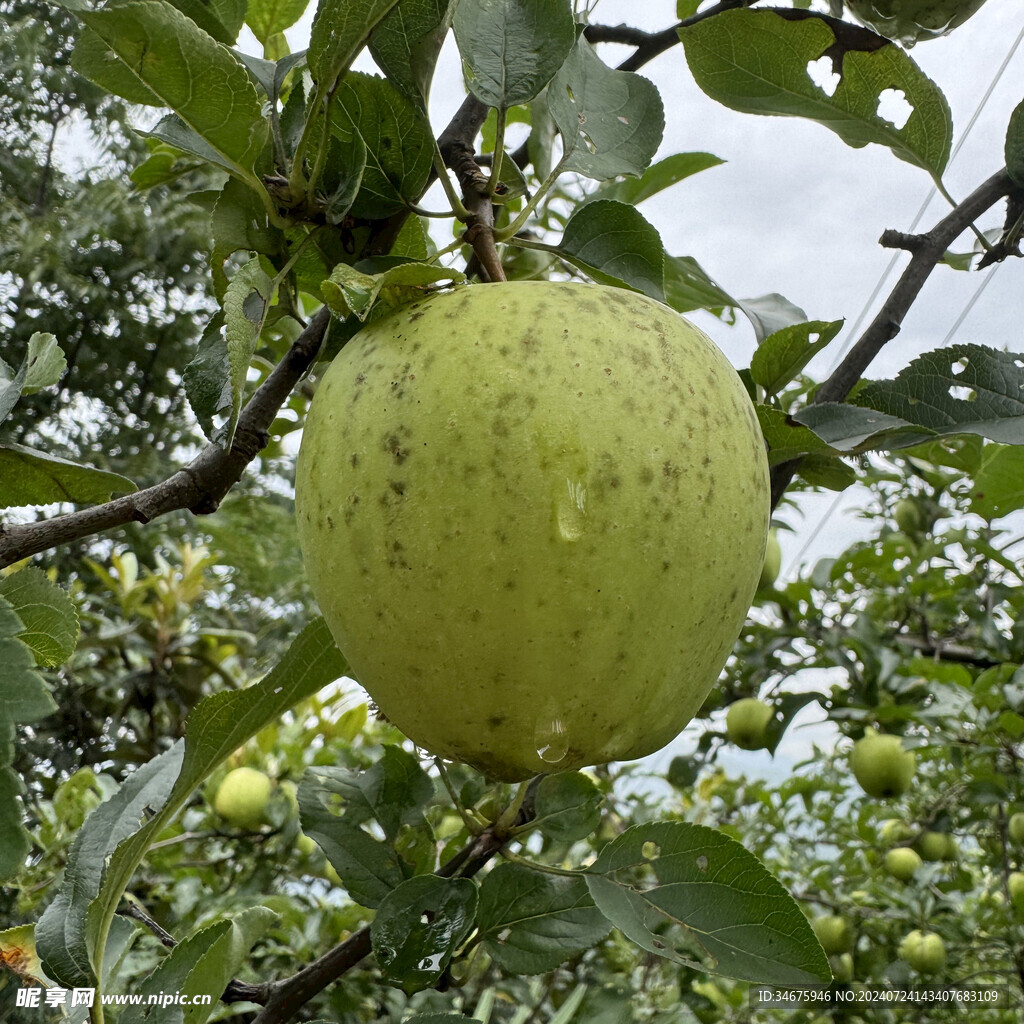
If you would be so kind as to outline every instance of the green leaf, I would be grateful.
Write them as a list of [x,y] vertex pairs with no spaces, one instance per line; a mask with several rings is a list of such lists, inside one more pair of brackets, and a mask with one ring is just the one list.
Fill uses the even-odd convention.
[[253,257],[235,273],[228,285],[223,300],[225,335],[231,394],[231,407],[221,443],[225,448],[230,447],[245,393],[248,370],[257,346],[273,297],[274,290],[272,281],[262,268],[258,257]]
[[701,152],[673,154],[651,165],[639,178],[608,182],[600,186],[595,194],[596,198],[609,199],[636,205],[690,176],[726,162],[712,154]]
[[67,367],[65,356],[53,335],[48,333],[36,332],[29,339],[26,361],[26,369],[22,394],[29,395],[47,387],[57,384]]
[[229,281],[224,270],[225,261],[233,254],[240,251],[260,253],[275,262],[285,247],[285,238],[281,231],[270,225],[266,209],[255,194],[241,182],[232,178],[226,182],[217,200],[212,217],[213,248],[210,260],[215,293],[219,300],[223,299]]
[[462,272],[426,263],[410,262],[391,267],[381,273],[373,275],[365,274],[346,264],[338,264],[321,287],[326,302],[335,313],[344,318],[354,316],[364,322],[377,303],[392,308],[420,299],[435,289],[431,287],[441,282],[456,284],[464,283],[466,279]]
[[578,208],[566,225],[557,253],[598,281],[615,285],[623,285],[663,301],[664,252],[658,231],[632,206],[612,200],[597,200]]
[[378,25],[371,38],[369,48],[375,62],[389,81],[409,100],[424,110],[436,62],[448,28],[448,17],[451,0],[401,0]]
[[[142,1003],[127,1007],[119,1017],[118,1024],[205,1024],[217,1006],[217,998],[246,961],[253,944],[266,933],[278,916],[263,906],[232,912],[231,919],[216,922],[177,944],[142,982],[138,990],[143,998]],[[163,993],[179,993],[183,996],[213,995],[213,1002],[208,1005],[164,1006],[154,1012],[152,1005],[144,1005],[150,996],[158,997]]]
[[815,354],[827,346],[843,326],[843,319],[834,322],[813,321],[780,329],[767,337],[755,351],[750,368],[753,379],[764,388],[768,395],[775,395],[799,374]]
[[1024,188],[1024,101],[1013,110],[1010,118],[1006,135],[1004,151],[1007,170],[1014,183],[1019,187]]
[[476,885],[467,878],[444,878],[434,875],[421,875],[403,882],[382,901],[370,926],[371,940],[375,956],[386,979],[399,983],[406,992],[414,992],[434,986],[454,953],[473,929],[478,899]]
[[590,948],[602,940],[610,930],[610,923],[595,905],[582,878],[555,876],[518,864],[500,864],[484,877],[480,890],[480,903],[477,924],[488,953],[502,969],[512,974],[538,974],[553,970],[582,951]]
[[808,320],[805,312],[778,293],[770,293],[760,297],[738,300],[737,305],[751,323],[759,346],[769,335]]
[[235,42],[246,18],[246,0],[171,0],[174,6],[191,19],[218,42],[230,46]]
[[485,3],[461,3],[457,5],[453,22],[454,33],[462,59],[467,88],[482,102],[490,107],[505,108],[526,102],[537,96],[562,66],[573,47],[576,37],[575,24],[568,0],[490,0]]
[[36,668],[32,650],[20,638],[26,627],[9,600],[0,592],[0,663],[4,666],[0,678],[0,834],[5,838],[0,844],[0,880],[10,879],[22,869],[31,847],[30,837],[23,824],[20,798],[24,791],[20,777],[10,769],[14,753],[13,741],[16,725],[39,721],[58,709]]
[[567,159],[563,166],[565,171],[576,171],[594,179],[605,180],[621,175],[641,176],[650,164],[661,142],[664,126],[663,104],[656,87],[648,80],[634,73],[614,70],[604,64],[581,35],[562,68],[551,82],[546,95],[548,109],[562,137]]
[[[234,751],[293,706],[347,673],[347,666],[322,619],[314,620],[296,637],[277,666],[257,684],[244,690],[221,692],[205,698],[196,705],[186,720],[184,758],[172,793],[157,813],[150,817],[145,826],[119,845],[110,858],[100,894],[89,910],[90,949],[93,955],[104,939],[117,906],[133,874],[152,842],[187,802],[201,782]],[[84,832],[103,806],[87,819]]]
[[600,824],[600,807],[603,797],[592,779],[578,771],[547,776],[542,779],[537,789],[535,823],[546,836],[559,843],[571,842],[588,837]]
[[[393,86],[383,78],[357,73],[346,75],[331,110],[332,128],[335,140],[344,147],[364,147],[366,155],[360,189],[351,208],[352,216],[372,219],[383,218],[399,211],[418,198],[426,184],[431,170],[433,143],[429,127],[422,114]],[[346,166],[354,165],[356,161],[344,156]]]
[[706,958],[700,968],[747,981],[801,984],[831,980],[827,960],[799,906],[757,858],[732,839],[716,830],[679,821],[633,826],[604,848],[585,877],[596,904],[623,933],[647,951],[690,966],[694,962],[676,949],[672,932],[662,932],[665,924]]
[[0,579],[0,596],[6,600],[22,622],[23,628],[17,638],[32,650],[37,664],[44,667],[54,667],[66,661],[75,650],[79,634],[79,621],[75,607],[67,591],[49,580],[39,567],[29,566]]
[[343,4],[333,0],[320,0],[312,26],[307,57],[309,71],[321,95],[326,95],[349,69],[356,56],[366,43],[376,25],[394,8],[398,0],[347,0]]
[[135,484],[118,474],[89,467],[19,445],[0,445],[0,508],[48,504],[53,502],[100,503],[108,501],[113,493],[130,493],[138,489]]
[[[874,34],[826,17],[804,13],[738,9],[726,11],[679,30],[689,66],[698,85],[712,98],[733,109],[748,113],[805,117],[827,126],[855,149],[873,142],[889,147],[896,156],[939,176],[948,161],[952,136],[951,114],[944,95],[899,46],[879,44]],[[901,93],[914,111],[901,129],[877,114],[881,95],[890,89]],[[842,78],[831,97],[811,79],[807,66],[827,55]]]
[[247,71],[232,53],[165,0],[136,0],[103,9],[92,9],[80,0],[63,0],[62,5],[74,13],[108,48],[100,55],[92,45],[88,60],[78,65],[82,73],[132,102],[144,102],[169,108],[194,132],[213,148],[234,172],[253,181],[252,167],[266,140],[267,126],[262,116],[260,100]]
[[225,157],[213,146],[206,141],[175,114],[168,114],[149,130],[137,130],[137,134],[146,139],[172,147],[232,174],[236,169],[233,161]]
[[223,314],[217,313],[208,323],[200,339],[196,356],[183,370],[183,386],[190,405],[204,433],[209,440],[220,443],[223,436],[223,422],[231,416],[233,405],[230,362],[225,338],[223,332]]
[[683,313],[698,309],[706,309],[718,315],[725,309],[737,307],[738,302],[716,284],[694,258],[666,256],[664,266],[664,284],[665,300],[673,309]]
[[980,469],[975,475],[970,500],[970,510],[983,518],[990,520],[1002,517],[1017,509],[1024,508],[1024,447],[989,444],[983,450]]
[[856,406],[827,403],[809,406],[792,416],[841,451],[861,451],[877,448],[902,448],[935,438],[960,433],[976,434],[1003,444],[1024,444],[1024,356],[969,344],[957,344],[927,353],[913,360],[895,379],[869,383],[856,392]]
[[755,408],[761,430],[768,447],[769,464],[773,466],[806,455],[838,455],[828,443],[807,427],[791,423],[789,417],[781,410],[758,403]]
[[290,27],[301,17],[308,5],[308,0],[249,0],[246,16],[246,21],[259,42],[265,45],[270,37]]
[[94,810],[76,836],[69,852],[63,880],[55,898],[44,913],[36,928],[37,945],[44,968],[49,976],[67,986],[85,986],[94,984],[93,964],[87,939],[86,919],[90,903],[98,895],[107,861],[121,841],[135,833],[148,814],[164,806],[181,766],[183,747],[180,742],[134,772],[110,798]]
[[[422,825],[424,806],[433,794],[433,786],[414,756],[397,747],[387,746],[380,761],[364,772],[328,767],[319,767],[308,769],[297,791],[303,831],[317,842],[340,877],[351,897],[364,906],[375,907],[406,878],[406,868],[395,844],[403,827]],[[377,839],[361,826],[375,820],[384,832],[384,840]],[[345,808],[341,818],[331,809],[339,804]]]

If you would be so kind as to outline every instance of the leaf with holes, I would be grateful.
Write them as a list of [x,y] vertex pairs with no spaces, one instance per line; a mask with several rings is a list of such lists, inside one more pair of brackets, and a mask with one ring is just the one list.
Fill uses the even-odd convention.
[[[661,822],[631,827],[604,848],[585,876],[595,903],[626,936],[650,952],[682,964],[747,981],[786,984],[808,984],[831,979],[827,959],[799,906],[761,862],[734,840],[716,830],[681,822]],[[703,959],[696,963],[690,953]]]
[[[900,47],[881,43],[876,34],[825,16],[801,11],[757,11],[743,8],[727,11],[679,30],[689,66],[699,86],[714,99],[735,110],[748,113],[805,117],[823,124],[856,149],[873,142],[889,147],[896,156],[938,177],[948,161],[952,137],[952,119],[944,95]],[[827,55],[841,78],[831,95],[811,78],[808,68]],[[879,114],[880,103],[900,96],[913,109],[901,127]]]
[[445,878],[428,874],[409,879],[388,894],[380,905],[370,927],[371,941],[376,958],[386,978],[401,985],[406,992],[412,993],[435,985],[457,949],[467,937],[474,926],[478,897],[475,882],[465,878]]
[[759,346],[752,359],[750,368],[753,379],[764,388],[769,395],[774,395],[797,376],[810,360],[834,338],[845,321],[839,320],[834,322],[812,321],[783,328],[769,335]]
[[562,137],[566,155],[563,170],[576,171],[597,180],[607,180],[620,175],[640,176],[649,166],[661,142],[664,128],[664,111],[659,93],[651,82],[637,74],[612,70],[600,60],[581,35],[564,65],[549,85],[546,96],[548,109]]
[[664,253],[659,233],[633,206],[612,200],[598,200],[577,209],[566,225],[557,253],[601,283],[625,286],[663,301]]

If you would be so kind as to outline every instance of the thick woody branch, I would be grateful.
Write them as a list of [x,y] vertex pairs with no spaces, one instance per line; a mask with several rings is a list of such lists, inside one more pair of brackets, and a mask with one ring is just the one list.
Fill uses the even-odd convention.
[[269,429],[281,406],[313,361],[323,340],[331,316],[326,307],[317,312],[286,354],[242,410],[232,445],[228,450],[211,443],[188,465],[160,483],[95,507],[23,525],[0,525],[0,568],[58,545],[73,542],[131,522],[145,523],[173,511],[187,509],[196,514],[208,514],[214,511],[251,462],[267,443]]
[[489,108],[470,93],[438,140],[438,147],[445,165],[456,174],[462,193],[463,203],[470,214],[464,239],[472,246],[477,260],[491,282],[506,280],[494,240],[494,222],[492,198],[489,189],[489,179],[475,159],[475,139],[487,116]]
[[[1014,191],[1013,182],[1004,168],[992,176],[925,234],[916,236],[896,235],[887,232],[883,237],[883,244],[909,249],[912,255],[909,263],[885,302],[863,334],[831,376],[816,392],[812,403],[842,402],[884,346],[899,333],[903,320],[935,267],[940,263],[949,247],[977,218]],[[772,508],[776,506],[798,469],[801,460],[795,459],[772,468]]]

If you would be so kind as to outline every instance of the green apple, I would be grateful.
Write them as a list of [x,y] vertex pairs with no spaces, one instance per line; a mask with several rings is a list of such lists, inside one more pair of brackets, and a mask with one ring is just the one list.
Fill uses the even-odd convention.
[[854,937],[851,925],[846,919],[838,915],[827,915],[811,920],[812,928],[826,954],[833,956],[848,951],[852,946]]
[[848,983],[852,981],[854,976],[854,962],[852,954],[847,951],[836,956],[829,957],[833,978],[837,983]]
[[927,517],[921,505],[915,498],[904,498],[897,502],[894,511],[894,519],[899,530],[905,534],[912,536],[922,533],[927,527]]
[[898,956],[920,974],[927,975],[938,973],[944,968],[946,961],[946,950],[944,942],[938,934],[915,929],[904,938],[898,948]]
[[889,846],[899,843],[911,838],[914,834],[914,828],[904,821],[897,819],[888,819],[880,825],[878,833],[879,840],[882,845]]
[[300,830],[296,839],[296,848],[301,856],[308,857],[314,854],[319,848],[316,842],[309,836]]
[[860,21],[886,37],[898,40],[909,46],[917,42],[938,37],[951,31],[962,24],[982,7],[985,0],[846,0],[847,9]]
[[887,872],[894,877],[901,881],[908,882],[922,865],[922,858],[917,852],[907,847],[898,847],[887,852],[884,859],[884,865]]
[[863,738],[855,743],[850,760],[852,770],[857,781],[868,795],[877,798],[900,796],[908,789],[915,771],[915,756],[913,752],[904,749],[900,737],[891,735],[881,735],[869,726]]
[[1007,882],[1007,886],[1011,904],[1019,914],[1024,915],[1024,872],[1012,872],[1008,877]]
[[421,747],[505,781],[648,754],[674,738],[700,707],[731,651],[756,588],[768,533],[769,483],[764,444],[749,397],[731,364],[704,334],[663,304],[623,289],[576,283],[522,281],[460,287],[399,308],[368,324],[346,344],[321,380],[306,423],[296,471],[296,513],[303,558],[323,615],[353,671],[387,718]]
[[228,822],[237,827],[254,830],[264,823],[264,814],[272,792],[272,782],[265,773],[249,767],[240,767],[229,772],[219,786],[214,801],[214,811]]
[[1016,812],[1010,816],[1008,823],[1008,834],[1011,841],[1017,845],[1024,845],[1024,812]]
[[782,553],[776,530],[774,528],[770,530],[766,547],[764,562],[758,584],[758,589],[767,589],[773,587],[778,578],[781,567],[781,561]]
[[764,702],[756,698],[744,698],[735,702],[730,706],[726,716],[726,729],[730,741],[745,750],[757,750],[764,747],[767,727],[774,715],[774,709]]
[[919,838],[916,845],[922,859],[929,862],[948,861],[955,861],[959,855],[959,846],[955,837],[949,834],[933,831],[926,831]]

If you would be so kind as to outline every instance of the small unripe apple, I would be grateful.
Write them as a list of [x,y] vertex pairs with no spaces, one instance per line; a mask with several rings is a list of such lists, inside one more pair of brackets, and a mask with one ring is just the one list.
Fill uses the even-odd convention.
[[916,844],[922,859],[929,862],[950,861],[956,860],[959,855],[959,846],[955,837],[951,835],[934,831],[926,831],[921,835]]
[[908,882],[922,865],[922,857],[915,851],[906,847],[898,847],[887,852],[884,859],[884,865],[889,874],[901,881]]
[[365,326],[343,348],[321,380],[306,423],[296,470],[296,516],[304,563],[325,620],[358,679],[390,721],[421,747],[505,781],[649,754],[676,736],[699,709],[734,646],[756,588],[768,533],[769,479],[763,438],[745,387],[727,359],[704,334],[665,305],[624,289],[565,282],[521,281],[459,287],[398,308]]
[[849,921],[838,915],[827,915],[812,920],[811,925],[814,932],[825,953],[831,956],[840,954],[849,950],[853,943],[854,935]]
[[1024,812],[1016,812],[1010,816],[1008,824],[1008,834],[1011,841],[1017,845],[1024,845]]
[[907,823],[899,819],[889,819],[881,824],[878,834],[879,840],[882,845],[889,846],[899,843],[911,838],[914,834],[914,828]]
[[781,560],[782,556],[781,547],[778,539],[777,530],[773,528],[770,530],[767,542],[764,562],[758,584],[758,589],[767,589],[773,587],[778,578],[781,567]]
[[726,716],[726,729],[730,741],[745,750],[757,750],[764,747],[767,727],[774,714],[773,708],[757,698],[744,698],[735,702],[730,706]]
[[316,842],[309,836],[300,830],[296,839],[296,850],[303,856],[308,857],[314,854],[319,848]]
[[938,934],[915,929],[904,938],[898,948],[898,956],[920,974],[928,975],[937,973],[943,969],[946,962],[946,950],[944,942]]
[[927,517],[918,500],[911,498],[904,498],[897,502],[894,511],[894,517],[896,524],[900,531],[910,536],[915,536],[923,532],[927,526]]
[[1024,872],[1013,872],[1008,876],[1007,885],[1008,891],[1011,903],[1015,909],[1020,915],[1024,916]]
[[855,743],[850,760],[852,770],[857,781],[868,795],[877,798],[887,798],[901,795],[908,789],[915,772],[915,756],[913,752],[904,749],[898,736],[878,734],[874,729],[868,728],[863,738]]
[[908,46],[920,41],[938,37],[951,31],[962,24],[982,7],[985,0],[846,0],[846,6],[856,18],[886,37],[898,40]]
[[249,767],[242,767],[231,770],[225,777],[217,791],[214,801],[214,809],[218,815],[237,827],[254,830],[264,823],[264,815],[272,790],[271,780],[262,772]]
[[848,983],[852,981],[854,976],[854,962],[852,954],[847,951],[837,956],[829,957],[833,978],[837,983]]

